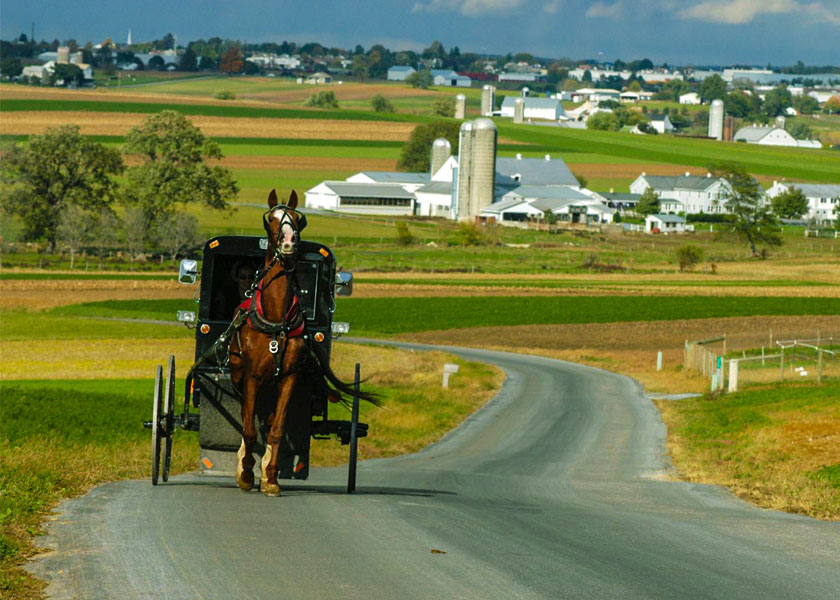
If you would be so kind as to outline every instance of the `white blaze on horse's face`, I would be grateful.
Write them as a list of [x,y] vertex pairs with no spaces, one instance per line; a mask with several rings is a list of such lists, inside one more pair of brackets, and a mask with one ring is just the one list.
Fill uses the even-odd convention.
[[274,219],[279,220],[280,224],[279,231],[277,238],[280,254],[285,255],[290,255],[294,253],[295,245],[295,232],[294,221],[287,211],[279,207],[271,211],[270,219]]

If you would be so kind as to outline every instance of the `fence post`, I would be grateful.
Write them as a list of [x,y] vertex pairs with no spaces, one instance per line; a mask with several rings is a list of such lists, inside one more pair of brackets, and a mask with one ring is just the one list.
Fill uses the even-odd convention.
[[723,351],[722,355],[725,356],[726,354],[727,344],[726,339],[726,335],[724,332],[723,339]]
[[739,364],[738,360],[733,359],[729,361],[729,381],[728,392],[737,392],[738,386]]
[[762,366],[765,366],[765,350],[763,345],[761,349],[762,362]]
[[780,372],[781,380],[784,381],[785,377],[784,368],[785,348],[784,346],[780,346],[781,351],[780,366]]
[[817,384],[821,384],[822,380],[823,364],[823,353],[822,349],[818,349],[817,375]]
[[658,351],[657,356],[657,371],[661,371],[662,370],[663,362],[663,353],[662,351]]

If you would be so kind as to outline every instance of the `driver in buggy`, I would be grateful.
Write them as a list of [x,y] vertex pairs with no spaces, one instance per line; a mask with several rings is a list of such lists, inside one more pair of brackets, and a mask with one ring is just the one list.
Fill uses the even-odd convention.
[[226,281],[217,289],[212,301],[213,311],[213,317],[220,320],[228,320],[232,319],[241,303],[247,299],[247,293],[251,287],[257,270],[253,262],[245,260],[235,261],[230,271],[230,282]]

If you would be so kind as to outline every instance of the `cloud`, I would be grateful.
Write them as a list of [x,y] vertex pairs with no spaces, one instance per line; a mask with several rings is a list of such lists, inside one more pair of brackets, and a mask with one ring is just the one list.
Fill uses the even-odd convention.
[[678,15],[684,19],[693,19],[717,23],[732,24],[746,24],[763,14],[781,14],[794,13],[807,16],[813,20],[840,24],[840,3],[835,0],[831,0],[832,8],[827,8],[824,2],[802,3],[795,0],[709,0],[681,10]]
[[550,0],[546,2],[542,9],[544,13],[553,15],[557,13],[562,3],[562,0]]
[[619,0],[611,5],[603,2],[596,2],[589,7],[585,14],[586,18],[607,18],[617,20],[621,18],[623,10],[622,4],[622,0]]
[[508,13],[522,5],[526,0],[429,0],[425,2],[417,1],[413,8],[413,12],[457,12],[468,17],[480,17],[490,15],[496,15]]

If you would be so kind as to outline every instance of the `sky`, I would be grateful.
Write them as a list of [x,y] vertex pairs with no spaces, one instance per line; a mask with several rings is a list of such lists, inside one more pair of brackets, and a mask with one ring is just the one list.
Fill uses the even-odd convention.
[[644,58],[672,65],[791,65],[799,60],[812,65],[840,64],[840,0],[595,0],[387,0],[303,1],[269,0],[146,0],[139,2],[88,0],[4,0],[0,9],[0,36],[6,40],[30,31],[34,21],[36,38],[101,42],[107,37],[124,42],[130,28],[134,42],[158,39],[170,31],[180,42],[216,36],[249,42],[277,41],[313,42],[344,48],[380,43],[392,50],[421,50],[437,39],[448,49],[457,45],[461,51],[500,55],[525,51],[540,57],[629,61]]

